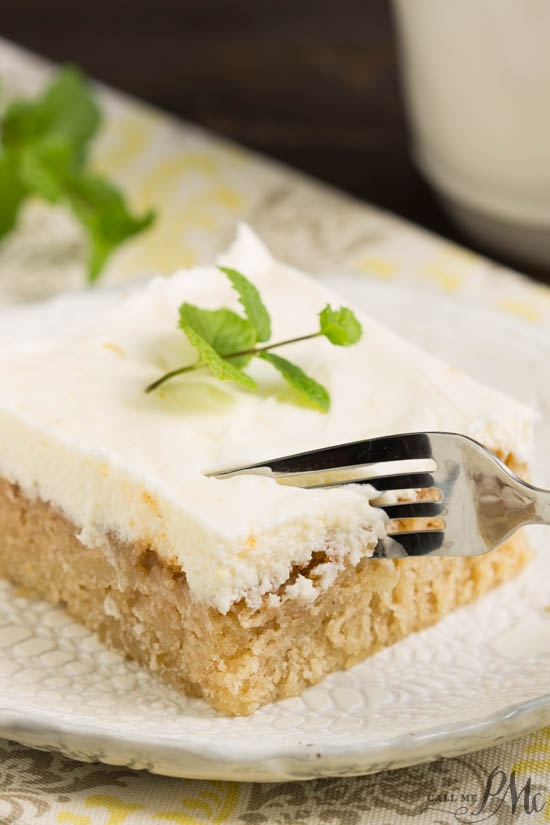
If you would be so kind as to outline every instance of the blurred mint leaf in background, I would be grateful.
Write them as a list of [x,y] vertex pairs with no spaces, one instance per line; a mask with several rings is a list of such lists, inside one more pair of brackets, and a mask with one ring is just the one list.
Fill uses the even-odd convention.
[[14,226],[19,208],[27,193],[27,190],[17,172],[16,165],[12,157],[4,153],[0,152],[0,237],[9,232]]
[[107,181],[90,173],[86,168],[88,147],[100,124],[101,114],[85,76],[75,67],[67,66],[59,71],[43,93],[32,100],[15,100],[8,105],[0,122],[0,238],[14,227],[19,209],[27,196],[34,195],[53,203],[66,204],[88,234],[89,247],[87,272],[89,283],[97,279],[107,259],[114,249],[127,239],[149,227],[155,218],[152,211],[141,217],[133,216],[119,191]]
[[32,144],[36,144],[54,137],[63,142],[70,148],[78,164],[84,162],[87,145],[97,130],[100,122],[100,111],[92,96],[90,88],[82,73],[76,67],[68,66],[60,70],[44,93],[32,100],[17,100],[8,105],[2,122],[2,142],[7,151],[17,151]]
[[53,136],[21,148],[11,156],[15,160],[18,176],[28,192],[40,196],[53,203],[62,201],[65,192],[67,180],[73,166],[70,147],[65,140]]
[[149,210],[143,217],[136,217],[130,213],[120,192],[106,180],[91,176],[83,172],[76,172],[69,175],[64,195],[69,202],[74,213],[88,232],[90,247],[88,261],[88,278],[91,283],[98,278],[107,259],[113,250],[128,238],[139,233],[151,225],[155,217],[154,210]]

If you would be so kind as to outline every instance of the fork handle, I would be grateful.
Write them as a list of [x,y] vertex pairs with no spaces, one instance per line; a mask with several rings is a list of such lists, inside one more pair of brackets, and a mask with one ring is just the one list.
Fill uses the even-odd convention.
[[529,520],[525,523],[538,524],[543,524],[550,525],[550,490],[534,487],[531,485],[525,484],[532,492],[532,511],[529,507],[527,513]]

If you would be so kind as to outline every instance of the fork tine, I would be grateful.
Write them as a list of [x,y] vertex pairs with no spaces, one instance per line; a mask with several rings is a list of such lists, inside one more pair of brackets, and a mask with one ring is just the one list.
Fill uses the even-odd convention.
[[389,490],[431,488],[437,486],[432,474],[424,472],[410,473],[396,474],[385,476],[378,474],[372,478],[352,479],[347,479],[337,482],[332,482],[312,485],[304,484],[309,489],[317,489],[343,486],[349,484],[368,484],[373,486],[381,492]]
[[445,515],[448,512],[446,506],[440,502],[429,502],[422,501],[416,502],[399,503],[394,505],[375,505],[385,511],[390,519],[433,517]]
[[211,476],[222,477],[252,469],[269,468],[274,476],[317,472],[342,469],[380,462],[431,458],[432,454],[429,437],[426,433],[411,433],[352,442],[332,447],[323,448],[265,461],[237,468],[206,474]]
[[440,549],[443,544],[445,535],[444,530],[424,530],[426,531],[408,532],[390,534],[391,538],[399,543],[408,556],[418,556],[427,555]]
[[367,481],[378,490],[385,491],[403,489],[417,489],[438,487],[432,474],[423,472],[414,473],[396,474],[384,477],[378,476]]

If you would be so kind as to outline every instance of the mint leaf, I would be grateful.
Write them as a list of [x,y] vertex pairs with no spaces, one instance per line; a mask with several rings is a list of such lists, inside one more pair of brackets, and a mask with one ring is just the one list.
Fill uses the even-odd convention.
[[27,192],[26,188],[18,175],[16,165],[12,158],[8,154],[0,152],[0,238],[12,229],[15,223],[19,208]]
[[49,133],[65,137],[70,140],[79,161],[82,162],[89,142],[97,130],[101,119],[100,110],[93,98],[91,87],[78,68],[71,66],[65,66],[58,74],[45,93],[43,99],[43,107],[44,115],[47,119]]
[[216,351],[196,330],[193,326],[183,321],[180,321],[180,326],[188,338],[192,346],[198,351],[200,359],[203,365],[208,366],[215,377],[221,380],[229,380],[240,384],[252,390],[257,388],[256,382],[249,376],[241,370],[231,361],[223,359]]
[[[256,341],[256,332],[250,322],[228,309],[210,310],[203,309],[189,303],[184,303],[180,308],[180,327],[189,326],[221,356],[254,348]],[[230,359],[231,363],[237,367],[245,366],[250,360],[251,354]]]
[[99,109],[93,99],[90,88],[81,72],[75,67],[67,66],[60,70],[44,93],[32,100],[15,101],[7,107],[2,123],[2,140],[5,147],[12,151],[19,151],[24,147],[54,137],[65,142],[70,149],[74,160],[78,165],[83,162],[87,145],[97,129],[100,121]]
[[31,100],[17,100],[8,105],[0,125],[0,139],[3,147],[0,151],[0,236],[13,228],[19,207],[27,195],[38,195],[50,202],[68,204],[89,235],[88,281],[95,281],[108,257],[119,244],[148,227],[154,219],[153,211],[141,216],[132,215],[119,191],[108,182],[85,171],[84,166],[88,145],[100,123],[100,111],[93,98],[91,88],[79,70],[69,66],[61,70],[42,94]]
[[273,353],[267,352],[262,352],[258,356],[270,363],[278,370],[288,383],[304,395],[316,406],[322,411],[327,412],[330,408],[330,396],[328,392],[324,387],[309,376],[298,366],[283,358]]
[[255,285],[237,270],[220,266],[219,269],[226,274],[235,289],[239,295],[239,299],[245,311],[246,316],[256,331],[258,342],[268,341],[271,336],[271,322],[269,314],[261,299],[260,295]]
[[90,243],[88,263],[88,279],[90,283],[96,280],[108,257],[118,245],[151,225],[156,214],[151,210],[142,217],[135,217],[130,213],[120,192],[106,181],[98,177],[94,177],[81,172],[71,174],[65,184],[65,195],[76,216],[88,232]]
[[322,335],[325,335],[332,344],[340,346],[349,346],[355,344],[360,340],[362,332],[361,324],[357,320],[354,314],[350,309],[343,307],[338,310],[333,310],[329,303],[320,314],[320,323]]
[[68,177],[71,171],[72,161],[70,148],[66,141],[53,137],[27,147],[23,147],[19,153],[19,174],[27,189],[33,193],[41,196],[47,200],[54,203],[62,200],[65,195]]

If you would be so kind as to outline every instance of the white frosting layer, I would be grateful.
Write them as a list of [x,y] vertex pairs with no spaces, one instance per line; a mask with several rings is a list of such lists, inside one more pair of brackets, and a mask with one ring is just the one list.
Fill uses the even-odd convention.
[[[532,443],[532,414],[522,405],[478,383],[414,347],[360,313],[364,333],[359,344],[350,348],[333,347],[325,338],[291,345],[283,353],[328,387],[332,400],[331,413],[323,414],[303,403],[268,364],[255,360],[246,368],[260,384],[257,394],[216,379],[202,369],[171,382],[155,394],[145,395],[143,388],[163,372],[194,360],[194,352],[177,326],[179,305],[185,300],[207,308],[241,307],[225,276],[214,267],[201,267],[154,280],[130,294],[113,297],[102,315],[97,301],[71,299],[66,306],[81,319],[81,332],[54,338],[32,334],[32,339],[0,349],[0,475],[21,486],[25,493],[51,502],[79,527],[81,540],[92,547],[111,532],[125,541],[141,541],[184,570],[193,595],[225,612],[243,596],[252,605],[284,584],[294,566],[306,565],[314,552],[330,550],[330,562],[321,569],[316,589],[303,577],[287,588],[286,597],[309,599],[328,585],[347,557],[356,563],[384,532],[383,513],[368,502],[373,489],[354,487],[313,491],[279,485],[269,477],[245,476],[222,480],[205,477],[204,472],[346,441],[399,432],[442,429],[463,432],[526,460]],[[294,270],[275,261],[245,226],[222,262],[243,271],[257,285],[272,316],[274,341],[316,330],[319,312],[327,302],[340,306],[338,297]]]

